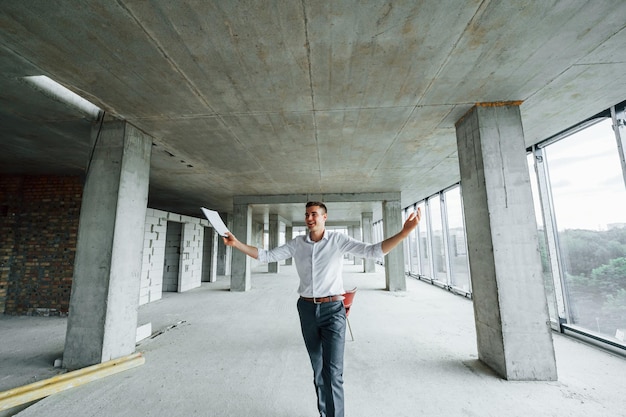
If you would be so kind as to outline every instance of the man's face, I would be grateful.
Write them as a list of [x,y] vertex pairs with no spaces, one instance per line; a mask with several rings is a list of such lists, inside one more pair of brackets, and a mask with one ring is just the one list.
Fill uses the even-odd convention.
[[306,224],[310,232],[315,232],[324,230],[325,226],[325,222],[327,218],[327,215],[324,211],[324,209],[318,206],[312,206],[306,208],[305,219]]

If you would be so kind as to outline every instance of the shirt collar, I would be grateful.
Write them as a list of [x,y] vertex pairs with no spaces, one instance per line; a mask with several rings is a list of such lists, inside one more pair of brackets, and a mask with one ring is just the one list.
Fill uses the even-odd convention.
[[[329,233],[327,229],[325,229],[321,240],[325,240],[324,239],[328,240],[329,238]],[[308,232],[306,235],[306,241],[310,243],[315,243],[315,242],[311,240],[310,235]]]

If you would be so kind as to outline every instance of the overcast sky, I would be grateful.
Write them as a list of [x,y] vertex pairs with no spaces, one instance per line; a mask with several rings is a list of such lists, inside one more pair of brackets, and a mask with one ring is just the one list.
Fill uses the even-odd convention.
[[552,191],[556,214],[558,230],[577,228],[596,230],[606,230],[609,223],[626,223],[626,189],[619,159],[616,139],[611,127],[611,120],[608,119],[549,146],[546,149]]

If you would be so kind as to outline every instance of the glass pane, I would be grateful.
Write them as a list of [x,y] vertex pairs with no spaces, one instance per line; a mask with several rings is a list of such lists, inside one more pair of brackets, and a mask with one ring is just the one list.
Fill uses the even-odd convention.
[[562,256],[571,323],[610,337],[622,336],[626,325],[626,194],[614,133],[611,126],[611,121],[607,119],[547,147],[546,151]]
[[470,286],[469,271],[463,217],[460,187],[457,186],[446,191],[445,196],[448,232],[448,252],[450,259],[451,270],[450,275],[451,285],[464,291],[470,292]]
[[441,212],[441,205],[439,195],[437,195],[428,199],[429,205],[429,212],[430,226],[432,235],[431,240],[431,244],[433,256],[433,264],[436,272],[432,278],[447,284],[447,267],[445,259],[445,253]]
[[[404,242],[404,248],[405,272],[413,272],[413,268],[415,268],[415,259],[414,259],[416,252],[416,233],[414,229],[408,237]],[[413,207],[409,207],[404,210],[403,219],[404,221],[414,209]]]
[[[414,274],[419,274],[418,244],[417,240],[419,235],[418,234],[418,230],[416,227],[411,233],[408,238],[408,253],[407,260],[408,258],[409,267],[408,271]],[[407,209],[405,219],[411,213],[415,211],[415,207],[411,207],[410,209]]]
[[554,283],[550,261],[546,236],[546,231],[541,208],[541,201],[539,196],[538,181],[534,165],[534,155],[530,152],[527,157],[531,187],[533,199],[535,215],[538,233],[538,243],[542,267],[542,272],[549,314],[552,321],[559,324],[559,318],[556,300],[556,296]]
[[424,202],[420,202],[417,206],[421,211],[421,219],[418,225],[417,231],[419,238],[418,249],[420,261],[418,274],[428,277],[432,277],[432,273],[430,261],[428,238],[428,213],[426,213]]

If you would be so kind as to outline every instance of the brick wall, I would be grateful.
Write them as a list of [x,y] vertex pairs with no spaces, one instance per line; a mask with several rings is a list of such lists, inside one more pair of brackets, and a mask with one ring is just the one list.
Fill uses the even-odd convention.
[[68,312],[81,201],[82,195],[82,181],[79,177],[47,176],[0,176],[0,233],[2,237],[0,244],[0,313],[20,315],[62,315]]
[[[64,315],[68,313],[82,195],[82,180],[78,177],[30,176],[6,176],[0,176],[0,314],[21,315]],[[176,287],[180,279],[180,292],[201,286],[203,267],[203,235],[208,223],[206,219],[195,218],[148,208],[146,217],[140,295],[140,305],[160,299],[165,288],[164,270],[168,222],[179,226],[179,253],[176,260]]]

